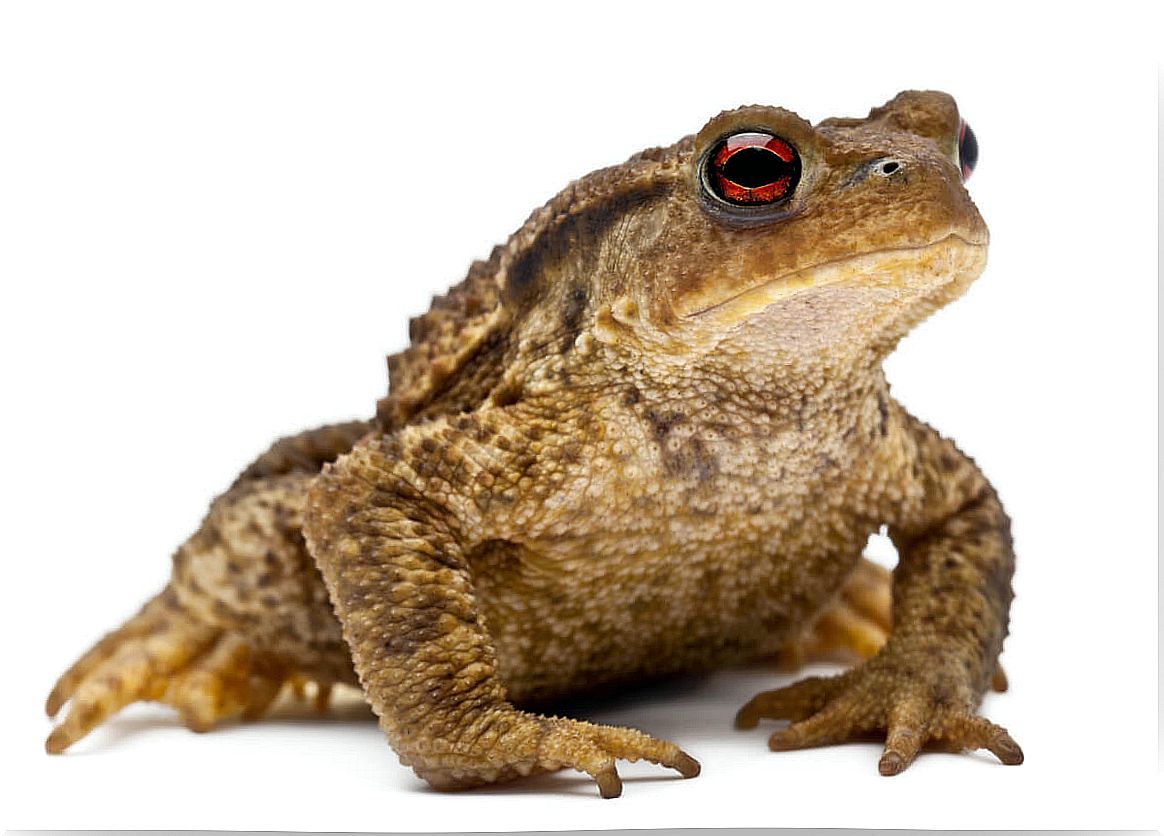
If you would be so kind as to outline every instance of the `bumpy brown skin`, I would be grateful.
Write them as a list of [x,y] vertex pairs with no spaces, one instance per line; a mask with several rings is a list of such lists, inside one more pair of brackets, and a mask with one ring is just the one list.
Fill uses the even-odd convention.
[[[975,714],[996,667],[1006,629],[1014,562],[1007,518],[991,486],[966,456],[891,400],[880,362],[912,325],[959,295],[985,266],[986,229],[959,179],[956,106],[944,93],[904,93],[865,119],[829,120],[815,127],[780,109],[753,106],[724,114],[669,149],[653,149],[572,184],[412,326],[413,346],[389,360],[392,384],[373,424],[326,428],[277,445],[216,502],[202,530],[178,551],[171,585],[141,615],[97,645],[53,689],[50,714],[71,698],[70,714],[48,742],[58,752],[133,699],[163,699],[198,729],[229,715],[259,715],[285,681],[359,682],[401,760],[438,788],[463,787],[567,767],[592,774],[605,797],[620,793],[615,760],[644,758],[694,776],[699,765],[674,745],[634,731],[536,715],[519,707],[584,689],[739,662],[778,651],[818,654],[846,647],[868,660],[836,678],[807,680],[755,697],[736,717],[743,728],[767,716],[795,721],[769,740],[774,750],[831,743],[874,732],[887,735],[881,773],[899,773],[925,744],[989,749],[1007,764],[1023,759],[1007,732]],[[799,150],[804,173],[791,198],[769,217],[749,223],[705,193],[700,173],[704,152],[727,133],[759,129],[781,135]],[[889,615],[889,577],[859,559],[867,536],[885,524],[899,550]]]

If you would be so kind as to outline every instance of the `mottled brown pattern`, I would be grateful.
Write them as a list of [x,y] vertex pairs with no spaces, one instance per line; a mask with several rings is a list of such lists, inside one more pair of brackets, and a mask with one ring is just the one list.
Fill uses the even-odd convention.
[[[836,678],[812,679],[755,697],[736,717],[744,729],[767,717],[795,721],[768,741],[777,750],[883,733],[882,774],[899,773],[926,743],[989,749],[1008,764],[1023,757],[1008,733],[975,713],[986,687],[1005,683],[997,663],[1006,629],[1014,564],[1008,521],[993,489],[969,459],[892,400],[880,363],[912,325],[962,293],[984,267],[987,231],[960,180],[956,157],[958,109],[944,93],[904,93],[865,119],[827,120],[815,127],[786,110],[754,106],[719,115],[696,135],[587,176],[565,189],[410,327],[412,346],[389,360],[391,387],[373,423],[326,428],[274,445],[212,508],[201,530],[179,549],[168,590],[66,672],[48,701],[51,714],[71,699],[70,713],[48,741],[51,752],[63,750],[127,701],[170,701],[196,729],[233,715],[258,716],[285,682],[358,681],[401,761],[438,788],[461,788],[569,767],[593,775],[604,797],[621,792],[615,760],[646,759],[693,777],[700,766],[673,744],[636,731],[545,717],[522,708],[581,690],[725,665],[780,651],[786,661],[841,654],[862,663]],[[769,130],[797,146],[804,172],[790,199],[762,219],[744,218],[703,192],[699,168],[707,149],[730,131]],[[859,558],[869,534],[885,525],[900,551],[899,568],[891,576]]]

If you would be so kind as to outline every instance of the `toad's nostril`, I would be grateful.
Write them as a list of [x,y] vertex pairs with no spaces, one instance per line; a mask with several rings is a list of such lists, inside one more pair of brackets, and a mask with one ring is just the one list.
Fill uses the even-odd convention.
[[888,161],[883,164],[881,168],[881,172],[886,175],[889,175],[897,171],[900,165],[897,161]]

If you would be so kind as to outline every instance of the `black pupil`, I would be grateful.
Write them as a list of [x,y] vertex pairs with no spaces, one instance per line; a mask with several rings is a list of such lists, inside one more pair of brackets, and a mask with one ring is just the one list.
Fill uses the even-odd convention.
[[967,123],[964,130],[959,147],[959,160],[962,166],[968,171],[973,171],[976,165],[978,158],[978,144],[975,135]]
[[775,182],[787,174],[788,165],[772,151],[759,147],[747,147],[736,152],[722,166],[721,173],[725,178],[745,188],[757,188]]

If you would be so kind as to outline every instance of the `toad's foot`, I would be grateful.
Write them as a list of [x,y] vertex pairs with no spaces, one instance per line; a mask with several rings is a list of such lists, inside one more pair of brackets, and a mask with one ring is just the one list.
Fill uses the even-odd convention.
[[[892,628],[892,574],[885,568],[862,557],[836,597],[811,624],[809,628],[783,645],[778,654],[780,667],[792,671],[814,661],[853,663],[872,658],[885,644]],[[1005,673],[999,664],[992,677],[992,689],[1003,693],[1008,687]]]
[[588,774],[597,784],[602,798],[613,798],[621,795],[622,783],[615,766],[616,760],[636,761],[644,760],[678,771],[683,778],[693,778],[700,773],[700,764],[675,745],[633,729],[600,725],[562,718],[547,718],[508,710],[469,744],[429,746],[426,754],[400,758],[436,789],[456,790],[569,768]]
[[857,668],[835,677],[811,677],[784,688],[759,694],[740,710],[736,718],[737,728],[754,728],[761,717],[794,721],[784,730],[775,732],[769,739],[769,748],[778,751],[833,744],[884,733],[887,741],[878,767],[882,775],[896,775],[906,768],[926,743],[950,750],[988,749],[1005,764],[1020,764],[1024,758],[1021,750],[1005,729],[976,714],[974,702],[965,691],[949,684],[958,680],[939,665],[927,667],[916,660],[897,662],[893,654],[883,654]]
[[[49,716],[55,716],[67,701],[71,704],[64,720],[52,731],[45,743],[48,753],[59,754],[92,731],[120,709],[136,701],[158,701],[176,707],[185,725],[195,731],[206,731],[221,721],[233,718],[254,719],[265,713],[293,672],[268,655],[257,653],[241,637],[195,621],[183,611],[168,589],[148,603],[139,614],[117,630],[105,636],[58,680],[45,705]],[[323,685],[317,693],[325,694]]]

